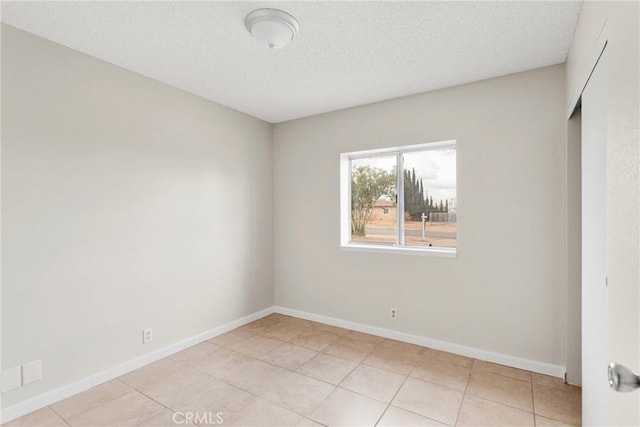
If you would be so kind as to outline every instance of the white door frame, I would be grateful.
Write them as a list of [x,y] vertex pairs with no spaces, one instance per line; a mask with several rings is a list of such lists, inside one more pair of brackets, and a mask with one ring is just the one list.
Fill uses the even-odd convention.
[[607,375],[608,356],[608,306],[607,271],[607,131],[608,55],[605,47],[582,94],[582,145],[581,149],[582,227],[582,345],[583,425],[606,425],[608,421],[608,396],[610,392]]
[[[581,350],[583,359],[582,365],[583,397],[583,423],[607,422],[606,414],[608,403],[608,399],[602,399],[603,387],[607,387],[606,378],[605,374],[602,384],[594,384],[587,377],[594,374],[588,370],[594,369],[597,371],[600,367],[591,366],[596,362],[587,360],[585,365],[584,355],[585,353],[585,346],[589,347],[588,339],[585,335],[584,325],[585,323],[585,314],[590,315],[588,308],[586,314],[584,303],[585,295],[584,284],[585,278],[583,264],[582,271],[582,300],[581,304],[582,318],[581,322],[582,336]],[[579,83],[570,99],[566,112],[567,120],[571,118],[575,111],[581,99],[582,95],[602,56],[606,48],[608,41],[607,21],[605,20],[598,38],[594,46],[588,62],[586,65]],[[603,411],[594,410],[593,406],[596,401],[598,405],[604,405]],[[583,159],[581,159],[581,181],[585,174]],[[598,364],[602,363],[602,370],[605,371],[607,362],[606,359],[603,361],[599,360]],[[606,172],[606,144],[605,148],[604,159]],[[581,245],[589,244],[583,237]],[[586,135],[582,134],[581,146]],[[603,350],[606,352],[606,340],[605,342]],[[584,156],[583,146],[581,148],[582,156]],[[606,252],[603,259],[606,264]],[[606,195],[606,182],[605,185],[605,197]],[[584,192],[584,185],[581,191]],[[580,203],[584,205],[584,200]],[[585,408],[588,404],[590,408]],[[584,210],[582,213],[584,219]],[[569,339],[566,344],[569,345]],[[600,354],[600,360],[603,354]],[[583,114],[582,120],[585,119]],[[608,357],[608,353],[604,354]],[[584,409],[588,409],[587,413]]]
[[571,98],[567,107],[566,118],[570,119],[574,112],[585,88],[598,62],[598,61],[608,42],[607,20],[605,20],[598,38],[595,44],[588,62],[585,67],[580,80],[580,83]]

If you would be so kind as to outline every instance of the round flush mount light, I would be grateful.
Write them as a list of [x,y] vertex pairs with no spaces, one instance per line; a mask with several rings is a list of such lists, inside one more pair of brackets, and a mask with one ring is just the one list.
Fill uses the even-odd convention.
[[245,27],[255,39],[272,49],[277,49],[283,47],[296,37],[299,27],[297,20],[289,14],[283,11],[275,9],[264,8],[251,11],[245,18]]

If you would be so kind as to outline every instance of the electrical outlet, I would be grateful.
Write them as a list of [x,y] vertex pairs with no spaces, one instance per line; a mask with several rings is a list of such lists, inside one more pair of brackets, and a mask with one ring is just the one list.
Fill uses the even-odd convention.
[[150,328],[143,330],[143,338],[142,340],[143,344],[146,344],[152,341],[152,329]]
[[40,359],[32,362],[22,365],[22,385],[26,385],[40,380],[42,379],[42,368]]
[[398,313],[396,308],[391,308],[390,311],[390,318],[393,320],[397,320]]

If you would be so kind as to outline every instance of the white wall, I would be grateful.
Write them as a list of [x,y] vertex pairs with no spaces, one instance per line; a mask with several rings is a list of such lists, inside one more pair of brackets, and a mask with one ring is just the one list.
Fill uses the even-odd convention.
[[[564,66],[560,65],[274,125],[274,212],[276,305],[391,329],[545,363],[565,366],[566,282],[565,233],[566,132]],[[458,167],[459,246],[457,259],[346,252],[339,250],[339,153],[343,152],[445,140],[457,139]],[[390,306],[399,309],[399,320],[387,319]]]
[[[272,250],[272,127],[267,123],[2,24],[2,287],[2,369],[41,358],[44,380],[3,395],[4,407],[273,305]],[[154,328],[154,342],[142,346],[141,329],[149,327]]]
[[[638,284],[640,280],[640,129],[640,90],[639,39],[640,4],[636,2],[584,2],[566,63],[567,77],[567,105],[582,89],[582,83],[590,71],[589,64],[605,21],[608,41],[607,52],[609,67],[607,137],[607,245],[609,328],[609,360],[621,363],[636,371],[640,371],[640,350],[638,346],[638,333],[640,329],[640,290]],[[611,391],[609,402],[609,425],[640,425],[640,407],[637,393],[615,393]]]

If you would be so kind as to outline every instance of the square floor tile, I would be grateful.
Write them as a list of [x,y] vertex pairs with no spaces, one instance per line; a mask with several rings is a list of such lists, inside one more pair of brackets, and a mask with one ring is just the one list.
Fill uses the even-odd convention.
[[440,360],[460,365],[466,367],[471,368],[474,362],[474,359],[464,356],[442,351],[429,348],[425,348],[425,350],[420,358],[427,359]]
[[166,408],[165,410],[152,417],[147,419],[137,426],[144,427],[175,427],[186,422],[185,421],[183,414],[174,412]]
[[470,368],[444,361],[432,359],[421,359],[410,374],[410,376],[429,382],[448,387],[461,391],[465,391],[471,370]]
[[531,383],[491,373],[477,372],[472,372],[467,389],[467,394],[524,410],[529,412],[533,412],[533,400]]
[[67,423],[53,411],[49,407],[45,407],[4,424],[5,427],[68,427]]
[[305,328],[305,329],[314,327],[314,322],[304,319],[291,316],[286,316],[287,320],[286,319],[283,323],[300,327]]
[[114,379],[56,403],[50,406],[56,413],[65,419],[69,419],[82,413],[95,408],[119,397],[133,391],[131,387],[116,379]]
[[341,337],[337,333],[331,332],[314,328],[305,334],[292,340],[291,343],[307,348],[317,351],[321,351]]
[[187,367],[177,371],[171,372],[166,376],[157,378],[155,382],[147,382],[136,388],[139,391],[143,393],[147,396],[164,405],[168,406],[168,402],[181,396],[184,392],[184,390],[188,390],[198,386],[204,381],[207,381],[212,378],[208,375],[192,368]]
[[555,386],[556,385],[565,385],[563,378],[555,377],[547,375],[535,373],[531,372],[532,381],[534,384],[543,385]]
[[309,332],[313,329],[311,327],[305,324],[289,323],[278,323],[274,325],[266,328],[258,333],[262,336],[275,339],[286,342],[296,338]]
[[503,426],[507,427],[524,426],[534,426],[534,418],[532,413],[524,411],[489,401],[484,400],[471,396],[467,395],[464,399],[458,420],[456,426],[464,427],[485,426]]
[[462,402],[463,393],[455,390],[409,377],[404,384],[392,402],[392,405],[405,409],[446,424],[452,425],[455,421]]
[[297,427],[324,427],[323,425],[316,422],[308,418],[303,418],[303,419],[299,424],[298,422]]
[[302,416],[279,406],[262,399],[257,399],[244,409],[238,419],[234,421],[233,425],[240,426],[249,426],[256,427],[260,426],[289,427],[297,426],[305,419]]
[[480,372],[488,372],[497,374],[520,380],[531,382],[531,372],[510,367],[489,362],[478,360],[474,360],[473,371]]
[[330,332],[339,336],[343,336],[350,331],[347,329],[334,326],[316,322],[311,322],[311,325],[314,329],[319,330]]
[[255,359],[243,354],[224,348],[223,348],[211,354],[206,358],[190,364],[191,367],[216,378],[220,379],[231,373],[241,369],[247,363],[254,361]]
[[344,359],[334,356],[322,353],[319,353],[300,367],[299,367],[297,371],[311,377],[313,377],[332,384],[337,385],[358,365],[356,362]]
[[536,427],[571,427],[571,425],[562,422],[538,415],[535,415],[535,419]]
[[278,347],[285,342],[278,340],[258,335],[256,335],[245,340],[239,342],[230,347],[231,350],[244,354],[251,357],[259,357]]
[[267,328],[279,323],[279,318],[273,315],[271,315],[262,318],[250,323],[243,326],[237,329],[238,330],[255,334],[259,333],[263,331]]
[[210,377],[204,379],[194,386],[186,389],[182,389],[179,393],[173,393],[162,399],[162,403],[174,411],[185,414],[189,413],[196,414],[220,414],[227,424],[240,417],[243,410],[258,398],[249,393]]
[[146,385],[154,383],[163,378],[175,372],[184,368],[185,364],[170,357],[168,357],[157,361],[128,373],[118,378],[118,379],[132,387],[140,390],[142,388]]
[[361,364],[340,383],[340,387],[387,403],[391,401],[405,380],[406,376]]
[[308,415],[333,391],[335,387],[329,384],[297,373],[290,372],[285,377],[276,383],[274,383],[265,391],[259,396],[271,402],[304,415]]
[[197,361],[207,357],[207,356],[221,348],[219,345],[206,341],[176,353],[171,356],[174,360],[185,362]]
[[254,334],[247,330],[239,329],[236,329],[220,335],[209,340],[209,342],[225,347],[230,347],[236,344],[253,336]]
[[285,343],[262,356],[261,359],[289,370],[295,370],[307,361],[317,354],[317,352],[306,348],[291,344]]
[[542,416],[572,425],[581,425],[582,402],[581,393],[581,388],[565,384],[559,379],[533,374],[533,390],[535,413]]
[[140,424],[146,420],[159,414],[164,412],[165,408],[156,402],[136,391],[134,391],[109,401],[95,408],[65,420],[72,426],[132,426]]
[[311,415],[310,418],[318,422],[327,426],[374,426],[384,411],[387,405],[381,402],[337,387],[320,405]]
[[376,345],[365,340],[356,339],[344,337],[340,338],[323,350],[323,352],[329,354],[340,357],[345,359],[352,360],[359,363],[367,357]]
[[410,353],[416,354],[420,356],[425,352],[426,348],[422,346],[395,340],[385,339],[379,343],[378,348],[383,348],[392,349],[399,352]]
[[222,377],[222,381],[226,382],[251,393],[257,395],[263,394],[288,375],[291,372],[284,369],[262,361],[252,360],[242,365],[242,368],[233,371]]
[[375,344],[381,343],[385,338],[378,336],[360,332],[351,330],[344,335],[345,338]]
[[389,406],[376,426],[377,427],[435,427],[443,427],[447,425],[400,408],[392,406]]
[[378,346],[370,353],[363,363],[372,366],[391,371],[404,375],[408,375],[421,357],[419,352],[412,348],[400,347],[386,347]]

